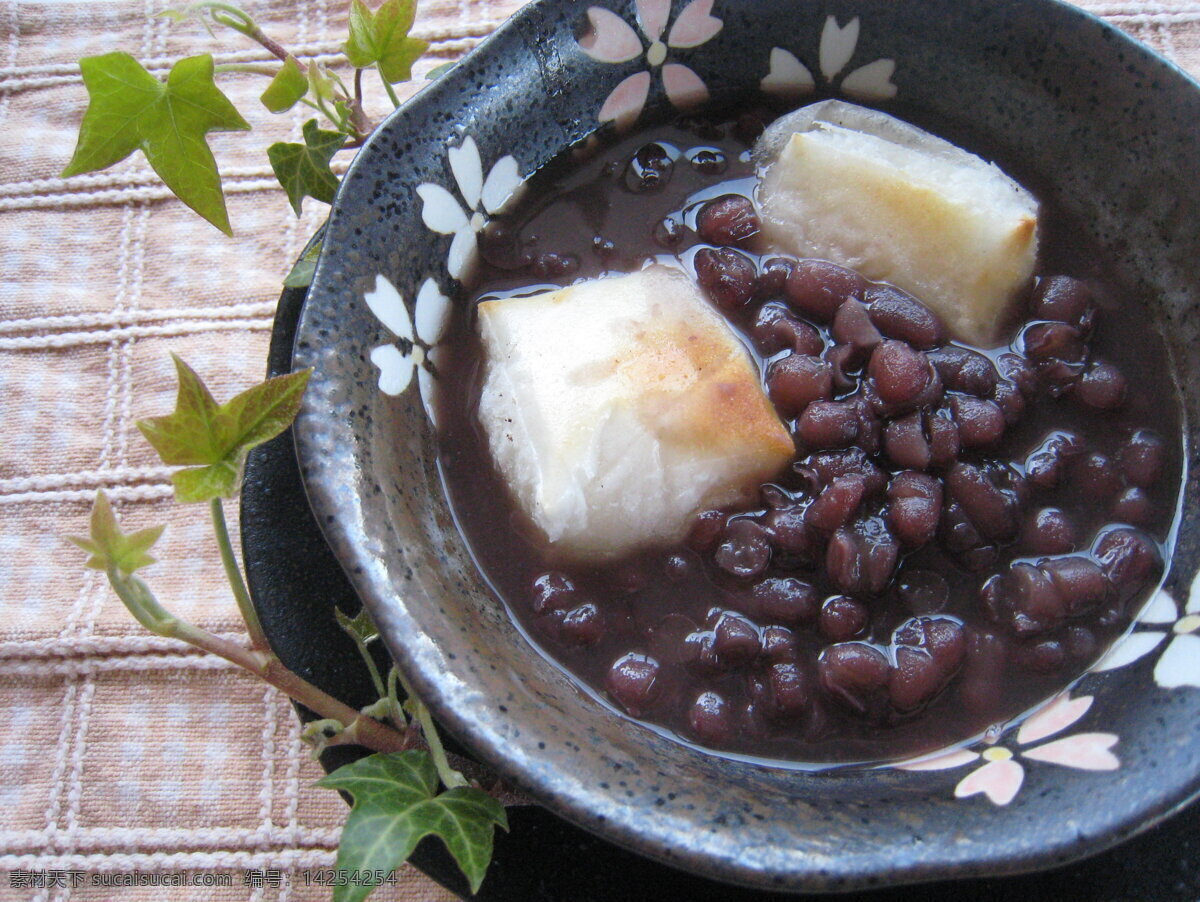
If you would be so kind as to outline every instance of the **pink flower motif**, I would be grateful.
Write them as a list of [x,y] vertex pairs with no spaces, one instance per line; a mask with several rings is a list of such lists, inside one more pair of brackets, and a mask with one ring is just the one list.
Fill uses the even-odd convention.
[[1165,590],[1159,590],[1144,606],[1135,619],[1135,629],[1117,642],[1092,668],[1092,672],[1102,672],[1129,665],[1158,648],[1165,640],[1169,640],[1153,671],[1153,678],[1161,688],[1172,689],[1186,686],[1200,689],[1200,574],[1196,575],[1181,611],[1175,599]]
[[[836,18],[830,14],[823,25],[818,51],[820,75],[831,86],[853,58],[859,40],[860,20],[855,16],[845,26],[839,25]],[[812,72],[791,52],[781,47],[773,47],[769,57],[769,73],[760,81],[761,89],[791,100],[812,92],[816,86],[816,80]],[[887,100],[896,96],[897,88],[891,79],[896,67],[894,59],[883,58],[856,68],[841,79],[840,88],[843,93],[857,99],[869,101]]]
[[[898,770],[925,771],[951,769],[981,760],[984,764],[960,780],[955,789],[955,796],[960,799],[981,793],[998,806],[1009,805],[1024,783],[1025,771],[1017,757],[1083,770],[1102,771],[1118,769],[1120,761],[1110,750],[1118,741],[1117,735],[1106,733],[1081,733],[1047,743],[1014,751],[999,745],[977,752],[962,749],[897,765]],[[1025,721],[1016,736],[1017,746],[1027,746],[1062,732],[1082,718],[1092,705],[1093,697],[1083,696],[1072,699],[1068,693],[1063,693]]]
[[629,24],[609,10],[599,7],[588,7],[587,14],[591,30],[577,41],[581,49],[591,58],[603,63],[624,63],[644,55],[648,69],[634,73],[620,82],[605,99],[598,114],[600,122],[614,122],[619,130],[625,130],[637,119],[646,103],[653,80],[652,70],[660,67],[663,87],[672,105],[682,109],[700,104],[708,99],[708,91],[702,79],[690,68],[678,63],[667,63],[668,48],[681,49],[697,47],[714,37],[724,27],[721,20],[710,15],[714,0],[692,0],[678,15],[669,31],[670,0],[636,0],[637,23],[645,41]]

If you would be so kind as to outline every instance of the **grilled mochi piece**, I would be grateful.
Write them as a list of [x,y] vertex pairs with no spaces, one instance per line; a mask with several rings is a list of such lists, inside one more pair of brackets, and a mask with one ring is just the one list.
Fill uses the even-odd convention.
[[887,281],[915,295],[939,315],[955,339],[987,348],[1001,343],[1019,297],[1032,278],[1038,246],[1036,199],[995,165],[892,116],[833,99],[807,106],[776,121],[760,138],[755,150],[761,178],[758,197],[765,236],[779,249],[799,256],[824,258],[852,268],[872,280]]
[[479,413],[496,465],[523,509],[562,556],[604,560],[643,547],[677,541],[685,535],[695,512],[751,498],[761,482],[777,474],[795,454],[792,440],[763,392],[757,368],[724,319],[703,299],[693,281],[681,271],[655,265],[633,274],[596,279],[551,292],[481,303],[477,308],[486,364]]

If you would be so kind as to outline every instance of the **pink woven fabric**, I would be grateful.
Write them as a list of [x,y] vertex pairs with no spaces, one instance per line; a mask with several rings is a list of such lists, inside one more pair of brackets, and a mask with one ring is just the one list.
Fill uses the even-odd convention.
[[[261,377],[279,282],[326,210],[311,200],[297,220],[271,175],[263,149],[274,140],[299,140],[304,111],[273,117],[256,102],[264,82],[250,75],[223,76],[220,83],[254,126],[254,133],[210,136],[226,181],[235,239],[227,240],[167,195],[140,155],[105,173],[60,180],[86,100],[76,61],[81,56],[125,48],[161,75],[180,56],[214,50],[220,62],[267,62],[266,54],[230,35],[214,42],[198,27],[151,17],[163,4],[155,0],[73,4],[3,3],[0,7],[0,247],[6,271],[0,286],[0,667],[0,900],[300,900],[328,898],[328,889],[306,884],[305,874],[331,865],[346,809],[335,793],[310,787],[321,773],[299,741],[297,724],[285,699],[221,661],[144,633],[62,536],[85,531],[89,500],[104,486],[129,527],[168,523],[149,578],[163,600],[184,617],[218,633],[240,636],[239,621],[222,579],[204,508],[174,506],[168,477],[134,427],[134,420],[171,410],[175,385],[169,351],[188,359],[222,399]],[[1151,2],[1084,4],[1193,72],[1200,72],[1200,7],[1184,0]],[[336,64],[345,21],[343,0],[263,0],[246,4],[267,29],[295,51]],[[434,42],[417,75],[468,50],[519,5],[519,0],[424,0],[416,31]],[[91,885],[91,876],[132,872],[231,876],[229,887],[115,889]],[[451,897],[411,868],[375,899],[436,900]],[[12,877],[52,870],[65,886],[16,886]]]

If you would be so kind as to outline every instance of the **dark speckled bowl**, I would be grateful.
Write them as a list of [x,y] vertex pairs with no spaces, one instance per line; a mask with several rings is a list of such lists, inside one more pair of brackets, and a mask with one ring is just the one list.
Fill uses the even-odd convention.
[[546,806],[620,844],[708,876],[752,885],[817,890],[1029,870],[1098,851],[1185,805],[1200,788],[1200,598],[1191,588],[1198,567],[1196,484],[1188,477],[1178,545],[1168,576],[1124,642],[1067,693],[992,746],[968,747],[910,769],[891,767],[819,773],[726,760],[667,739],[601,704],[529,646],[472,565],[443,497],[428,406],[446,297],[457,300],[479,228],[526,175],[601,128],[628,127],[652,107],[736,96],[817,93],[905,104],[966,127],[1052,180],[1064,205],[1080,216],[1145,296],[1156,298],[1185,394],[1192,454],[1200,372],[1196,287],[1200,285],[1200,90],[1187,77],[1118,32],[1073,8],[1047,0],[839,0],[822,4],[768,0],[695,0],[668,8],[646,0],[641,21],[628,0],[593,0],[601,41],[582,49],[588,2],[535,2],[382,126],[355,160],[334,206],[318,271],[299,328],[295,362],[316,369],[296,433],[305,485],[327,538],[417,690],[461,742]]

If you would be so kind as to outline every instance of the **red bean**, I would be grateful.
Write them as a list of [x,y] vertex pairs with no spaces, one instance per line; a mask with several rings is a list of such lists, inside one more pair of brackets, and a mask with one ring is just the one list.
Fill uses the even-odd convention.
[[984,447],[997,443],[1003,435],[1006,425],[1003,413],[993,401],[980,399],[967,395],[954,395],[951,399],[951,404],[957,425],[961,446],[965,448]]
[[805,522],[803,508],[795,507],[769,511],[764,518],[764,525],[772,545],[783,554],[789,555],[803,563],[814,564],[820,549],[816,536]]
[[1026,474],[1033,483],[1041,488],[1052,489],[1058,485],[1068,461],[1081,453],[1084,447],[1082,441],[1070,432],[1059,432],[1048,435],[1038,447],[1033,450],[1026,459],[1024,467]]
[[1108,531],[1101,536],[1095,547],[1094,553],[1108,579],[1124,599],[1136,593],[1148,580],[1161,570],[1161,559],[1158,549],[1150,539],[1138,530],[1127,528],[1116,528]]
[[1102,363],[1091,366],[1076,383],[1076,395],[1081,402],[1092,408],[1103,410],[1111,410],[1120,407],[1124,402],[1127,391],[1127,382],[1120,370],[1111,364]]
[[783,298],[787,278],[795,267],[795,262],[787,258],[775,257],[766,260],[761,264],[758,285],[758,296],[765,299]]
[[718,623],[714,631],[713,650],[726,665],[736,667],[750,662],[758,655],[761,648],[761,642],[758,632],[753,625],[743,618],[728,614],[724,614]]
[[756,289],[757,270],[753,261],[743,254],[731,248],[702,248],[695,254],[694,265],[698,282],[717,306],[730,311],[737,310],[746,304],[754,294]]
[[651,142],[639,148],[630,160],[626,169],[624,181],[626,188],[636,194],[654,193],[663,189],[672,177],[674,165],[673,153],[667,147],[656,142]]
[[902,543],[910,548],[918,548],[930,542],[935,536],[940,519],[942,506],[942,486],[938,480],[925,474],[909,470],[897,474],[889,484],[887,492],[889,500],[887,511],[888,522],[893,532]]
[[770,561],[770,544],[766,530],[759,524],[749,519],[742,518],[731,521],[724,530],[723,537],[714,554],[714,562],[724,571],[732,576],[742,579],[750,579],[761,573]]
[[953,463],[959,455],[961,447],[960,430],[949,411],[939,411],[926,416],[925,423],[929,438],[930,464],[935,467],[945,467]]
[[822,449],[843,447],[854,441],[859,432],[858,412],[854,407],[844,402],[817,401],[808,405],[799,419],[796,428],[797,435],[806,446],[813,449]]
[[824,451],[813,454],[803,460],[797,467],[811,470],[820,481],[820,486],[827,486],[837,478],[849,475],[857,475],[863,479],[866,497],[873,497],[883,492],[887,484],[887,478],[875,463],[859,448],[850,448],[843,451]]
[[652,237],[656,244],[667,250],[676,250],[683,244],[688,232],[687,227],[677,220],[667,217],[658,222],[654,227]]
[[1025,669],[1038,673],[1048,674],[1056,672],[1064,666],[1067,656],[1061,642],[1053,639],[1042,639],[1019,647],[1016,655],[1018,664]]
[[752,201],[743,195],[726,194],[709,201],[700,208],[696,221],[696,231],[705,242],[720,246],[744,246],[760,232],[760,221]]
[[1022,543],[1029,552],[1036,555],[1068,553],[1076,549],[1078,541],[1077,533],[1073,524],[1064,512],[1056,508],[1042,508],[1026,520],[1022,535]]
[[1068,608],[1051,579],[1044,571],[1027,563],[1018,562],[1011,565],[1008,571],[991,577],[981,589],[981,597],[990,616],[998,622],[1006,623],[1019,635],[1041,633],[1053,628],[1067,616]]
[[1107,456],[1099,453],[1089,453],[1072,461],[1071,474],[1073,485],[1081,495],[1090,499],[1107,499],[1115,495],[1121,488],[1121,479],[1117,468]]
[[814,692],[812,681],[807,672],[798,665],[790,662],[779,662],[772,664],[768,671],[768,680],[774,713],[781,716],[794,717],[804,714],[810,709]]
[[1066,276],[1055,276],[1040,280],[1034,292],[1032,300],[1032,313],[1035,318],[1056,321],[1076,326],[1080,325],[1088,315],[1093,303],[1092,291],[1082,281]]
[[1037,394],[1038,381],[1036,373],[1026,358],[1017,354],[1007,353],[1001,355],[998,362],[1000,372],[1003,377],[1017,387],[1023,397],[1031,398]]
[[869,613],[864,605],[846,596],[833,596],[825,601],[820,611],[818,624],[822,635],[833,641],[846,641],[858,635],[865,629],[869,619]]
[[784,416],[793,417],[801,413],[813,401],[832,399],[832,373],[830,365],[818,357],[793,353],[772,362],[767,369],[766,384],[770,398]]
[[689,731],[700,741],[711,746],[723,745],[731,735],[733,724],[732,710],[724,697],[714,691],[704,691],[699,694],[688,710],[687,720]]
[[798,655],[798,646],[796,638],[792,631],[784,627],[778,626],[769,626],[762,631],[761,652],[765,659],[774,663],[781,663],[794,662]]
[[752,591],[756,608],[760,616],[770,621],[787,624],[797,624],[811,621],[816,618],[819,610],[819,598],[815,588],[809,583],[796,578],[768,578],[755,583]]
[[590,602],[578,606],[565,613],[559,623],[559,637],[569,644],[582,646],[596,644],[605,634],[605,622],[602,612],[595,604]]
[[927,703],[942,691],[959,670],[966,655],[966,642],[961,625],[953,620],[938,618],[921,618],[906,622],[896,631],[894,639],[896,662],[889,679],[889,694],[893,705],[900,711],[911,711]]
[[857,379],[854,375],[861,367],[861,351],[849,345],[834,345],[825,351],[825,358],[832,368],[834,385],[841,391],[845,391],[855,388],[858,383]]
[[1039,567],[1052,581],[1069,614],[1074,616],[1095,608],[1104,600],[1108,593],[1108,584],[1099,565],[1090,559],[1082,556],[1075,555],[1042,561]]
[[1086,349],[1078,330],[1070,326],[1056,322],[1037,324],[1030,327],[1023,333],[1023,342],[1026,356],[1033,361],[1042,362],[1054,359],[1070,362],[1078,362],[1083,360],[1086,354]]
[[972,464],[958,462],[949,469],[946,479],[946,488],[953,499],[958,502],[981,534],[987,538],[1002,541],[1010,540],[1017,531],[1015,498],[998,488],[983,470]]
[[1008,426],[1013,426],[1020,422],[1025,413],[1027,405],[1025,397],[1013,383],[1007,382],[1001,382],[996,387],[994,394],[994,401],[1001,410],[1003,414],[1005,422]]
[[982,545],[984,540],[962,506],[952,499],[948,499],[943,509],[941,526],[942,542],[948,550],[960,553]]
[[916,470],[925,470],[931,463],[931,453],[929,443],[924,433],[922,416],[915,412],[908,415],[891,421],[884,429],[883,444],[889,458],[896,466]]
[[840,591],[849,595],[878,594],[884,590],[892,577],[899,556],[899,545],[879,519],[856,522],[853,528],[841,527],[833,535],[826,550],[826,570],[831,582]]
[[943,338],[941,323],[931,311],[910,295],[890,285],[872,285],[866,289],[864,297],[872,321],[878,330],[889,337],[902,340],[919,349],[928,349],[940,344]]
[[928,359],[903,341],[885,340],[876,346],[871,356],[868,371],[879,395],[887,403],[898,404],[910,401],[918,396],[929,384],[931,378]]
[[1110,509],[1112,517],[1116,520],[1138,526],[1148,525],[1154,520],[1156,511],[1154,505],[1146,491],[1140,488],[1132,486],[1120,492],[1114,500]]
[[1157,482],[1163,470],[1166,457],[1166,448],[1161,438],[1151,430],[1139,430],[1129,439],[1120,451],[1120,468],[1126,480],[1133,485],[1142,488],[1150,488]]
[[1063,645],[1065,649],[1070,656],[1077,659],[1087,661],[1093,659],[1097,650],[1097,641],[1093,632],[1086,627],[1077,625],[1066,628]]
[[891,667],[886,657],[876,649],[863,643],[845,643],[831,646],[823,651],[818,660],[818,672],[821,687],[829,697],[857,712],[865,715],[874,706],[872,696],[879,699],[880,693],[887,685],[891,672]]
[[755,347],[763,356],[770,357],[786,349],[802,354],[819,355],[824,349],[824,342],[815,328],[790,314],[785,308],[775,304],[766,304],[760,308],[751,330],[751,334]]
[[882,336],[872,322],[864,305],[855,298],[849,298],[839,306],[833,318],[831,333],[837,343],[846,344],[858,349],[869,349],[882,342]]
[[913,614],[926,615],[938,613],[945,608],[949,600],[949,587],[944,577],[934,571],[926,570],[912,570],[901,574],[898,581],[897,590],[900,599]]
[[661,694],[662,684],[658,677],[660,666],[657,660],[646,655],[631,652],[620,657],[612,664],[605,681],[605,687],[611,696],[633,716],[643,716]]
[[857,435],[855,441],[856,445],[866,453],[877,454],[881,446],[882,424],[869,402],[860,396],[849,400],[846,403],[854,408],[857,421]]
[[817,497],[809,506],[805,515],[806,522],[811,526],[823,532],[831,532],[844,525],[855,515],[864,498],[865,484],[862,477],[852,474],[834,479]]
[[567,610],[578,602],[578,591],[574,582],[566,575],[557,571],[550,571],[541,574],[534,579],[531,590],[531,605],[534,613],[540,615],[555,611]]
[[861,276],[851,270],[826,261],[807,259],[798,261],[785,283],[785,293],[792,306],[801,313],[813,317],[822,322],[829,322],[843,301],[851,297],[860,297],[865,284]]
[[946,389],[970,394],[980,398],[991,397],[997,385],[998,379],[995,367],[987,357],[974,351],[952,345],[947,345],[929,352],[928,359],[938,371]]
[[690,547],[701,552],[709,552],[714,550],[721,537],[726,521],[725,514],[715,509],[698,514],[689,531],[687,542]]

